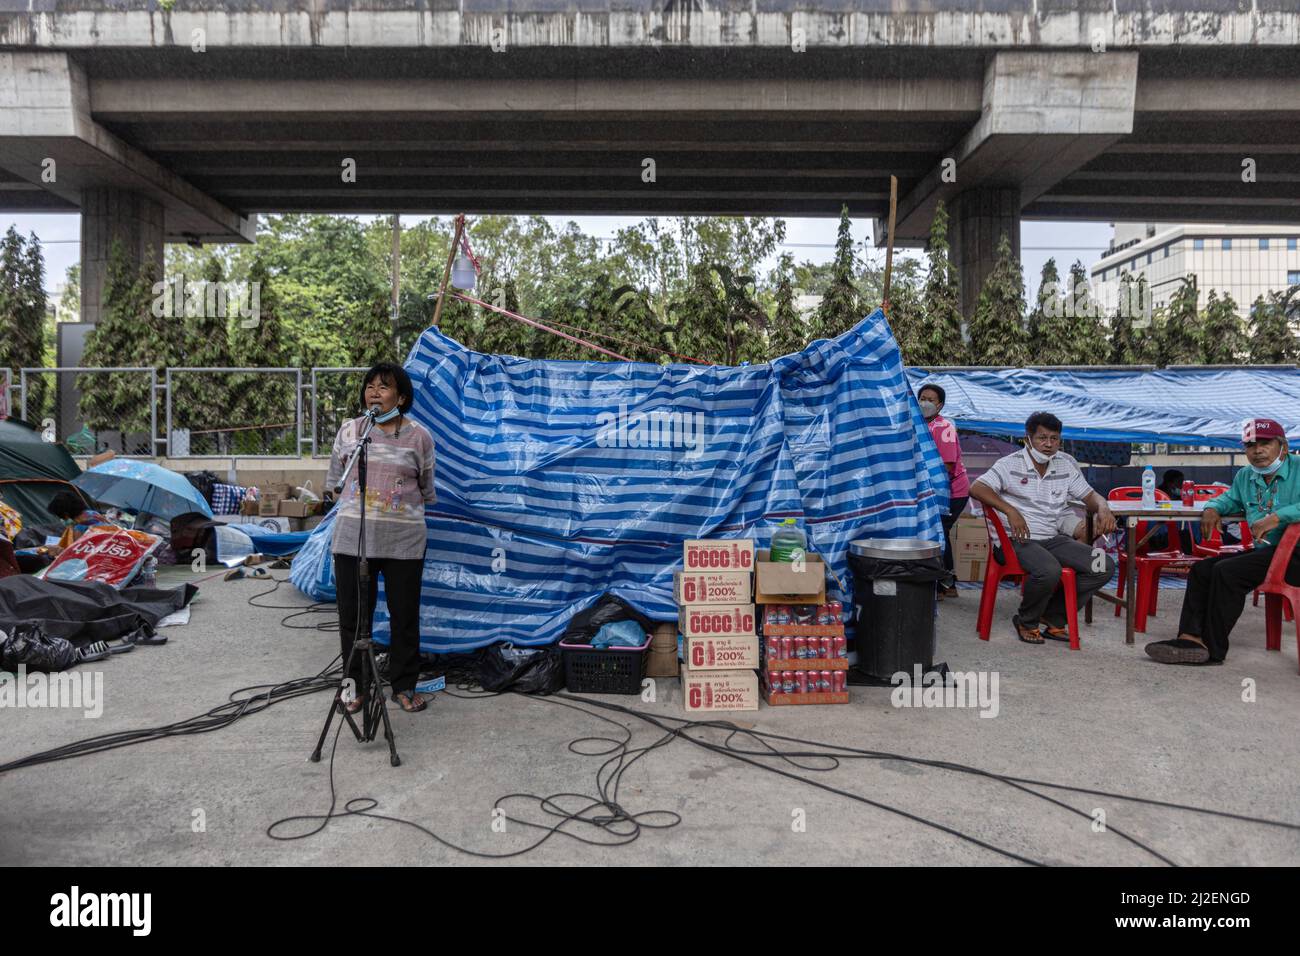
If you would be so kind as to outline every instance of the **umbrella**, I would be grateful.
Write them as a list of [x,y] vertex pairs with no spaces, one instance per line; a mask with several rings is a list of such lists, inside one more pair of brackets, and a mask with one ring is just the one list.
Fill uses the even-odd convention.
[[127,459],[111,459],[84,472],[71,482],[92,498],[105,504],[152,515],[169,520],[183,513],[198,512],[207,517],[212,517],[211,508],[200,492],[182,475],[149,462]]

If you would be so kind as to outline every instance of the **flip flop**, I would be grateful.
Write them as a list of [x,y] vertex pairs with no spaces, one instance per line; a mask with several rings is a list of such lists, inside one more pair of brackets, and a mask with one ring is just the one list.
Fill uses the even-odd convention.
[[[410,691],[393,692],[392,700],[398,704],[405,713],[416,713],[425,710],[428,702],[424,697],[416,692]],[[414,703],[414,700],[418,696],[420,701],[417,707]]]
[[1068,628],[1064,627],[1054,627],[1044,624],[1040,632],[1041,636],[1048,640],[1068,643],[1070,640]]
[[169,640],[167,636],[157,631],[150,625],[145,623],[134,631],[124,636],[123,641],[127,642],[128,648],[137,645],[149,645],[153,646],[165,644]]
[[[1012,622],[1019,640],[1025,643],[1035,645],[1042,645],[1044,641],[1041,635],[1035,630],[1023,626],[1018,615],[1013,615]],[[1039,639],[1034,640],[1025,635],[1031,633]]]
[[77,663],[87,663],[101,660],[108,657],[113,652],[104,641],[95,641],[79,648],[77,654]]

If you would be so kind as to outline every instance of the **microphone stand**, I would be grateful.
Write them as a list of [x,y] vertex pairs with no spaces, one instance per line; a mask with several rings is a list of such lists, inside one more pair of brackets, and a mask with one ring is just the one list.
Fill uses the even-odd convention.
[[[340,714],[349,726],[358,742],[373,742],[381,724],[390,749],[390,764],[395,767],[400,764],[375,655],[372,637],[372,613],[364,608],[369,592],[370,572],[365,538],[368,449],[371,432],[375,425],[375,405],[366,415],[366,425],[334,490],[337,497],[346,486],[348,476],[356,469],[359,495],[358,620],[351,649],[344,663],[338,698],[331,702],[325,723],[315,748],[310,757],[311,762],[320,762],[323,746],[336,713]],[[345,691],[354,658],[361,653],[362,687],[358,690],[365,695],[362,710],[362,727],[358,728],[352,714],[348,712]]]

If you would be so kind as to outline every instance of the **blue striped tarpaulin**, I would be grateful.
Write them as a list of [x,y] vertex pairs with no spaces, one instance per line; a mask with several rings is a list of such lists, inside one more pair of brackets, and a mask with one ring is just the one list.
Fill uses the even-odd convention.
[[[503,640],[528,646],[556,641],[572,616],[609,590],[657,620],[675,619],[671,577],[681,566],[684,539],[753,537],[764,548],[781,520],[794,516],[847,590],[851,588],[846,555],[849,541],[860,536],[941,538],[940,516],[947,508],[947,477],[907,382],[896,343],[879,309],[846,334],[767,364],[737,367],[531,360],[473,352],[431,328],[422,335],[405,364],[417,393],[412,415],[430,429],[437,447],[436,503],[427,510],[428,542],[421,606],[422,649],[427,652],[465,651]],[[294,583],[320,598],[326,549],[316,543],[295,561]],[[387,640],[387,613],[382,605],[375,618],[375,636]],[[313,536],[329,534],[327,522]]]

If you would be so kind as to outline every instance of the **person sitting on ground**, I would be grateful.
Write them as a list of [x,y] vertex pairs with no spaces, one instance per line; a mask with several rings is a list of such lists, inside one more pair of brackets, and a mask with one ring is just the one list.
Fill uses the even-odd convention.
[[[1243,443],[1249,465],[1237,471],[1230,488],[1207,504],[1201,518],[1202,538],[1210,536],[1226,515],[1245,514],[1254,540],[1254,548],[1244,552],[1200,559],[1190,570],[1176,639],[1148,643],[1144,649],[1155,661],[1168,664],[1211,665],[1223,663],[1229,646],[1228,636],[1243,611],[1246,597],[1264,581],[1285,525],[1300,521],[1300,465],[1289,453],[1284,430],[1275,420],[1259,418],[1248,420],[1243,429]],[[1288,583],[1300,585],[1300,547],[1293,554],[1284,575]]]
[[[922,386],[918,394],[918,401],[948,474],[950,486],[950,504],[948,512],[941,518],[944,540],[943,564],[948,573],[954,570],[954,561],[950,532],[968,503],[970,483],[963,463],[955,425],[941,415],[946,399],[945,389],[936,384],[930,383]],[[941,585],[938,590],[939,597],[957,597],[959,592],[954,584],[946,587]]]
[[972,484],[970,494],[984,506],[1003,513],[1014,553],[1027,574],[1021,606],[1012,619],[1019,640],[1040,645],[1045,639],[1069,641],[1063,590],[1059,589],[1062,566],[1075,570],[1078,607],[1082,606],[1114,576],[1115,559],[1068,533],[1071,499],[1081,500],[1089,511],[1095,513],[1094,533],[1101,536],[1114,530],[1117,524],[1104,498],[1088,485],[1072,456],[1059,452],[1063,423],[1052,413],[1036,412],[1026,421],[1026,448],[1001,458]]
[[80,495],[72,491],[59,491],[50,501],[46,509],[49,513],[63,522],[65,529],[58,546],[60,549],[68,547],[89,528],[99,524],[108,524],[108,518],[88,505]]

